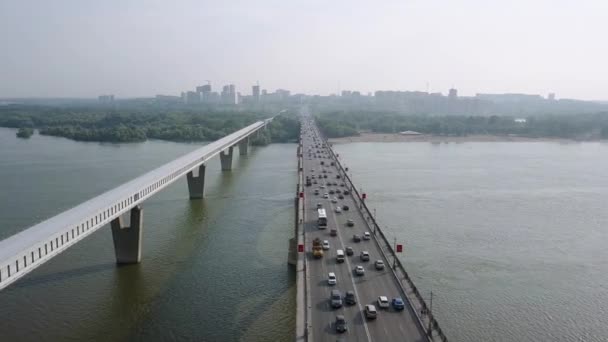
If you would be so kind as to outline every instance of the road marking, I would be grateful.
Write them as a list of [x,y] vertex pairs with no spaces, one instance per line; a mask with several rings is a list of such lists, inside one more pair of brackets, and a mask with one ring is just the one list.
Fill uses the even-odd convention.
[[[363,309],[361,305],[360,299],[354,279],[352,273],[353,270],[350,265],[349,258],[345,258],[345,261],[348,267],[349,271],[349,277],[353,286],[354,291],[357,298],[357,305],[359,309],[359,313],[362,317],[363,324],[368,338],[368,341],[372,342],[371,336],[369,332],[366,319],[363,313]],[[343,250],[346,248],[341,237],[341,233],[338,229],[338,222],[335,213],[331,213],[334,220],[334,224],[336,225],[337,235]]]

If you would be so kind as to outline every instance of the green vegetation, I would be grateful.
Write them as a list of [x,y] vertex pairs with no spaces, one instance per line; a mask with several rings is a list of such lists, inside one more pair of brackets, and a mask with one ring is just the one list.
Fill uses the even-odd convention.
[[502,135],[514,135],[530,137],[544,137],[578,139],[608,139],[608,113],[569,115],[540,115],[527,118],[525,122],[516,122],[514,117],[508,116],[459,116],[455,115],[445,116],[406,115],[390,112],[352,112],[332,112],[317,116],[317,121],[322,131],[329,137],[338,137],[358,135],[360,131],[369,131],[381,133],[396,133],[409,130],[427,134],[451,136],[465,136],[475,134]]
[[[11,105],[0,107],[0,126],[7,127],[38,128],[41,135],[59,136],[79,141],[124,142],[136,142],[148,139],[157,139],[175,141],[213,141],[259,120],[265,119],[270,115],[266,113],[227,111],[214,111],[210,109],[190,109],[170,110],[162,108],[137,108],[115,109],[96,106],[80,107],[64,107]],[[299,133],[299,123],[295,117],[288,114],[284,114],[272,121],[268,129],[253,142],[259,145],[263,145],[273,142],[281,142],[296,141]]]
[[32,128],[26,127],[23,127],[19,128],[16,134],[17,137],[22,138],[29,138],[33,135],[34,131]]

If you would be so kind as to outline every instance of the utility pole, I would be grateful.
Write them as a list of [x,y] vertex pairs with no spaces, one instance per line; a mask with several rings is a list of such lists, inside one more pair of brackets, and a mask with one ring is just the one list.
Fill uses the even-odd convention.
[[432,309],[432,307],[433,293],[431,289],[430,296],[430,301],[429,318],[428,330],[429,336],[432,332],[432,329],[431,331],[433,318]]

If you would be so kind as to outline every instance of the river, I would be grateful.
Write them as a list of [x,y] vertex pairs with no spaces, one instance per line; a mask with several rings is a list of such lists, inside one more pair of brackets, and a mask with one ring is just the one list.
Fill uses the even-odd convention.
[[[608,209],[608,145],[600,143],[498,142],[451,144],[409,143],[362,143],[338,144],[334,147],[353,174],[354,181],[368,194],[369,207],[377,209],[378,220],[390,237],[406,245],[402,260],[423,294],[433,290],[433,310],[450,341],[605,341],[608,334],[608,289]],[[296,159],[294,144],[277,144],[255,149],[248,157],[235,159],[233,172],[220,172],[218,159],[207,168],[206,197],[203,201],[188,201],[186,181],[181,180],[144,203],[143,263],[116,268],[110,228],[102,229],[0,293],[0,341],[80,340],[127,341],[193,340],[204,341],[285,341],[293,339],[295,280],[286,263],[288,242],[292,230]],[[28,140],[16,139],[14,130],[0,128],[0,239],[124,182],[201,145],[155,141],[133,144],[86,143],[36,135]]]
[[[143,204],[144,222],[142,262],[137,265],[116,267],[110,227],[100,230],[0,293],[0,341],[155,341],[178,340],[214,341],[285,341],[293,338],[295,326],[295,278],[287,264],[288,239],[293,235],[293,202],[296,172],[295,144],[275,144],[265,147],[253,148],[248,157],[240,158],[236,152],[232,172],[221,172],[219,158],[206,167],[206,199],[189,201],[186,179],[178,181]],[[130,144],[109,144],[76,142],[65,139],[35,135],[29,140],[16,139],[15,130],[0,127],[0,238],[4,238],[146,172],[196,148],[201,145],[158,141]]]
[[608,337],[608,247],[608,143],[499,142],[441,143],[361,143],[337,144],[333,147],[352,172],[353,179],[368,195],[368,205],[376,210],[379,223],[391,238],[406,245],[401,260],[428,301],[433,290],[433,311],[450,341],[605,341]]

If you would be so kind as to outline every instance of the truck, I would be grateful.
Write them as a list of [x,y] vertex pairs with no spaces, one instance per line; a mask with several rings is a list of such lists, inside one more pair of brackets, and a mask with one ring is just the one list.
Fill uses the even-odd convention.
[[317,237],[317,238],[314,239],[312,243],[312,249],[314,258],[322,258],[324,253],[323,252],[321,239]]

